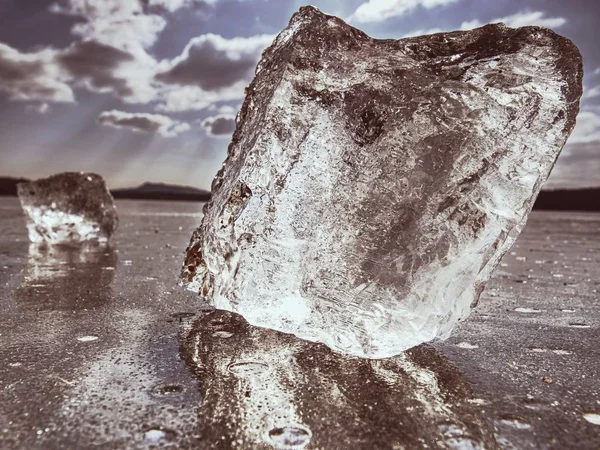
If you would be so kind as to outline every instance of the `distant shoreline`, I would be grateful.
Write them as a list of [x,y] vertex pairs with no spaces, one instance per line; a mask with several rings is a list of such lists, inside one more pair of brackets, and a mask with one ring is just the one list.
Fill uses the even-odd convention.
[[110,190],[111,193],[115,199],[147,200],[170,201],[206,202],[210,200],[210,193],[184,193],[156,192],[152,193],[138,192],[134,190]]
[[[187,186],[170,185],[161,183],[145,183],[136,188],[114,189],[110,192],[115,199],[171,201],[206,202],[210,200],[211,196],[210,192]],[[600,187],[595,188],[544,190],[539,194],[533,209],[538,210],[565,211],[600,211]],[[29,180],[6,177],[0,177],[0,196],[17,196],[16,184]]]

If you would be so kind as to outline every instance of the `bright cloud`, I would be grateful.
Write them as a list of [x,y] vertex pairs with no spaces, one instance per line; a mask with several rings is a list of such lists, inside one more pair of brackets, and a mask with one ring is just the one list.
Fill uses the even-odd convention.
[[198,86],[205,90],[215,90],[231,86],[240,81],[251,79],[253,71],[263,50],[272,43],[274,36],[270,35],[263,35],[244,38],[226,39],[216,34],[205,34],[192,39],[185,48],[181,55],[171,60],[162,63],[163,68],[156,78],[163,83],[187,86]]
[[590,111],[581,111],[577,118],[577,123],[568,141],[569,144],[581,144],[600,143],[600,115],[598,112]]
[[432,9],[437,7],[444,6],[458,2],[458,0],[369,0],[358,7],[348,20],[352,22],[369,23],[380,22],[389,18],[400,16],[410,13],[418,8]]
[[129,129],[133,131],[154,134],[158,134],[164,137],[174,137],[190,129],[189,123],[176,121],[167,116],[157,114],[137,113],[129,113],[116,110],[102,112],[98,118],[98,123],[112,127]]
[[600,95],[600,86],[595,86],[595,87],[588,89],[584,87],[584,89],[582,97],[583,99],[588,100],[592,98],[599,97]]
[[166,86],[161,90],[159,102],[156,109],[163,112],[176,112],[200,110],[207,108],[216,103],[236,100],[240,100],[244,98],[244,90],[248,83],[245,79],[227,88],[210,91],[206,91],[196,86]]
[[482,22],[477,19],[466,21],[461,24],[461,29],[466,30],[476,28],[482,26],[486,23],[502,23],[514,28],[533,25],[551,28],[556,28],[560,27],[566,23],[567,19],[560,17],[545,17],[546,13],[541,11],[522,11],[512,15],[503,17],[495,18],[487,22]]
[[32,53],[24,53],[0,42],[0,91],[7,92],[12,100],[19,101],[64,102],[74,102],[74,95],[71,88],[61,77],[61,69],[55,62],[56,53],[52,48]]

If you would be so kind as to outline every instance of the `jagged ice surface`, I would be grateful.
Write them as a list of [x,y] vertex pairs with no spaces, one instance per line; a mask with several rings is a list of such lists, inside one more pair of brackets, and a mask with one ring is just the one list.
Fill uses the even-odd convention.
[[212,184],[212,200],[205,206],[203,222],[192,236],[182,273],[184,282],[216,307],[240,313],[253,325],[268,327],[325,344],[342,353],[373,358],[387,357],[429,340],[447,337],[456,323],[467,316],[500,259],[516,239],[539,192],[574,125],[581,93],[582,66],[580,53],[570,41],[538,26],[512,29],[498,23],[473,30],[396,40],[375,40],[337,18],[304,6],[264,53],[239,115],[226,161]]

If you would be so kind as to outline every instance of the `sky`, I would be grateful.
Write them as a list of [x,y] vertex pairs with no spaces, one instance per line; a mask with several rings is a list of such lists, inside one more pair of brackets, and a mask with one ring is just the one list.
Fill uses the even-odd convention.
[[[102,174],[111,188],[133,186],[148,181],[187,185],[208,189],[215,173],[221,167],[234,126],[234,118],[261,54],[304,2],[289,0],[0,0],[0,175],[33,178],[44,177],[62,171],[90,171]],[[375,38],[395,38],[477,27],[489,22],[502,22],[514,27],[529,25],[546,26],[571,39],[584,55],[584,93],[578,122],[546,186],[552,188],[600,187],[600,53],[598,24],[600,1],[590,0],[313,0],[312,4],[327,13],[337,15]]]

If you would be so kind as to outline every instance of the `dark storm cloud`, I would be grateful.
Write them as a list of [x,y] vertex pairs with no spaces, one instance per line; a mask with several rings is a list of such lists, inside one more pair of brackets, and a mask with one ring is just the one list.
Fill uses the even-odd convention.
[[43,62],[34,60],[33,61],[21,60],[21,61],[13,59],[9,56],[7,47],[2,46],[0,49],[0,81],[3,83],[13,83],[24,79],[37,77],[43,73]]
[[226,39],[214,34],[207,34],[192,39],[186,47],[181,55],[168,63],[168,68],[157,75],[156,79],[167,84],[197,86],[207,91],[215,90],[231,86],[240,81],[250,79],[263,49],[272,42],[273,36],[264,35],[247,38]]
[[132,95],[132,91],[128,84],[128,80],[116,75],[115,71],[122,63],[135,60],[132,55],[109,45],[91,40],[88,41],[78,42],[72,45],[65,51],[60,54],[57,58],[62,67],[78,80],[86,82],[92,90],[114,90],[121,96],[126,97]]
[[8,93],[11,99],[18,101],[36,101],[69,102],[74,101],[72,89],[59,78],[60,70],[54,62],[55,51],[51,49],[44,50],[34,53],[23,53],[7,45],[0,43],[0,90]]
[[207,118],[202,121],[202,126],[205,127],[209,135],[217,137],[223,137],[231,135],[235,129],[235,117],[232,115],[224,115],[226,114]]
[[111,126],[117,128],[124,128],[139,132],[155,134],[159,134],[165,137],[173,137],[190,129],[189,124],[182,122],[175,121],[167,116],[157,114],[139,113],[129,113],[116,110],[102,112],[97,120],[102,125]]

